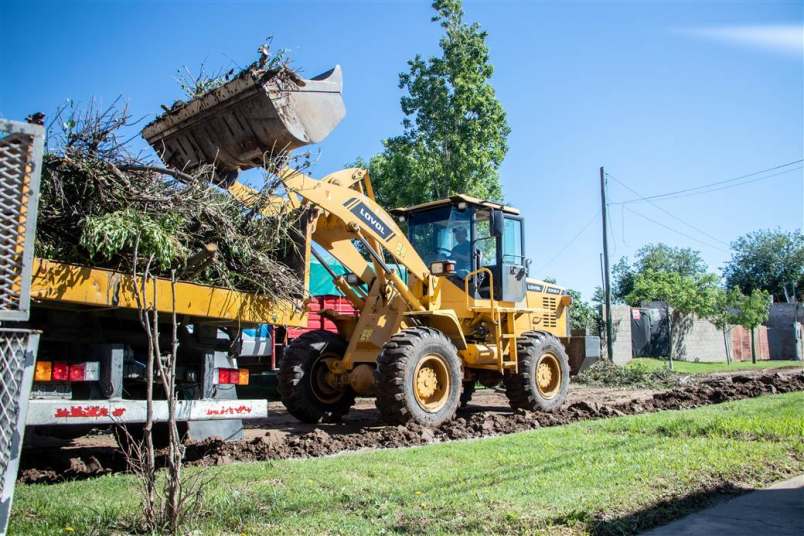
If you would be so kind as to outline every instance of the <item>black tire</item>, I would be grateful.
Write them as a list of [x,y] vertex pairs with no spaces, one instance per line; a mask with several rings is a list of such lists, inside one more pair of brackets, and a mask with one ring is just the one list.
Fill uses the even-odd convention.
[[[565,401],[568,393],[570,368],[567,354],[563,346],[557,338],[550,334],[539,332],[529,332],[522,335],[518,340],[517,348],[518,356],[518,374],[508,373],[504,375],[503,381],[508,399],[512,408],[548,412],[558,409]],[[548,356],[552,356],[561,372],[553,381],[561,382],[555,387],[546,392],[539,388],[537,377],[537,368],[543,358],[550,361]]]
[[[462,387],[462,376],[461,363],[454,345],[441,331],[428,327],[416,327],[406,329],[393,336],[384,346],[378,358],[375,374],[378,395],[376,399],[376,405],[383,419],[388,422],[402,424],[413,421],[424,426],[435,427],[453,418],[459,404]],[[422,363],[428,363],[436,367],[449,382],[439,380],[435,385],[434,397],[438,401],[428,409],[417,398],[415,388],[415,379]],[[438,388],[443,390],[439,395]]]
[[472,381],[463,382],[463,389],[460,396],[460,408],[465,408],[469,404],[476,389],[476,383],[474,380]]
[[289,413],[302,422],[317,423],[323,419],[336,420],[346,414],[355,402],[355,393],[349,388],[338,390],[328,388],[316,379],[318,375],[326,372],[326,364],[321,360],[328,357],[342,358],[348,343],[335,334],[327,331],[311,331],[293,340],[286,348],[281,362],[278,380],[278,389],[281,400]]

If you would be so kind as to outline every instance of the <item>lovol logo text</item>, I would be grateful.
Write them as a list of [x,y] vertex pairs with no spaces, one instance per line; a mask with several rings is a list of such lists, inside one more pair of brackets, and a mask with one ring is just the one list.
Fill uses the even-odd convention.
[[371,209],[362,202],[358,202],[350,211],[359,218],[380,236],[384,240],[386,240],[392,236],[393,232],[388,228],[387,224],[380,219]]

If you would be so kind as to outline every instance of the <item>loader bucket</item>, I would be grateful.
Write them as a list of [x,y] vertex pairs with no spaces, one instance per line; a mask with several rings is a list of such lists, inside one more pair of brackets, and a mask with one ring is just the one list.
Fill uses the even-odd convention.
[[309,80],[301,79],[286,71],[263,73],[257,76],[249,69],[224,85],[167,112],[145,127],[142,132],[143,136],[167,165],[180,170],[191,171],[206,163],[214,165],[218,176],[223,179],[233,179],[239,170],[264,166],[266,160],[286,153],[303,146],[322,141],[346,115],[342,95],[342,75],[340,65],[332,69]]

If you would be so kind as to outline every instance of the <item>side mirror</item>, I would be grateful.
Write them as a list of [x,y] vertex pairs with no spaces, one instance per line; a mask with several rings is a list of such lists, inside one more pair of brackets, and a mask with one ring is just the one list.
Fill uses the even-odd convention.
[[504,216],[502,211],[496,209],[492,211],[492,235],[498,237],[503,235],[504,231]]

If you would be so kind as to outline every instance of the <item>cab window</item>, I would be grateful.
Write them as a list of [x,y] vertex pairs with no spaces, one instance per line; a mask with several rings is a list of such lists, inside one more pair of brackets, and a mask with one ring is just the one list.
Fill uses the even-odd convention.
[[433,261],[444,260],[452,260],[456,265],[456,271],[464,270],[468,273],[471,264],[470,227],[470,218],[471,212],[467,210],[458,210],[450,206],[444,206],[410,215],[408,223],[408,236],[414,248],[428,267]]
[[492,233],[492,222],[491,211],[487,210],[477,210],[475,217],[475,231],[474,248],[479,256],[479,267],[492,267],[497,265],[497,239]]
[[503,244],[503,263],[508,264],[524,265],[522,242],[522,220],[506,217],[504,221]]

